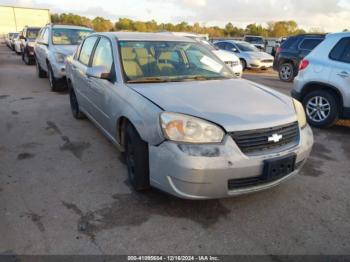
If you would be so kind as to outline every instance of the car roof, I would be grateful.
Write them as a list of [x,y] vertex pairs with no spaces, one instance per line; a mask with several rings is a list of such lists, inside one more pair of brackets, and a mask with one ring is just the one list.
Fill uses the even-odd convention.
[[49,25],[52,26],[54,28],[65,28],[76,29],[91,30],[93,31],[93,29],[87,27],[79,26],[72,25],[58,24],[53,24]]
[[187,42],[191,42],[196,43],[196,41],[187,37],[181,36],[177,36],[172,34],[156,33],[151,33],[131,32],[106,32],[102,33],[96,33],[96,34],[109,36],[111,38],[116,38],[117,40],[126,41],[124,40],[133,41],[172,41]]
[[350,32],[338,32],[340,33],[335,33],[329,34],[325,37],[327,38],[338,37],[350,37]]

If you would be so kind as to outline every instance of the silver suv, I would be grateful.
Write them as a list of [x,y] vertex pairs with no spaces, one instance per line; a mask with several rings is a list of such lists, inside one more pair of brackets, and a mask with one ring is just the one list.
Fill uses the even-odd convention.
[[58,91],[66,88],[65,73],[65,60],[67,56],[73,54],[80,42],[88,35],[94,31],[85,27],[48,24],[40,30],[34,46],[34,54],[36,62],[37,72],[39,79],[48,76],[52,91]]
[[300,64],[299,73],[294,82],[294,87],[292,91],[292,96],[302,102],[304,106],[309,124],[315,127],[328,127],[333,125],[339,118],[346,119],[350,119],[350,32],[345,33],[329,34],[324,41],[305,58]]
[[86,116],[118,147],[125,153],[130,183],[138,190],[143,190],[153,186],[182,198],[193,199],[219,198],[258,191],[272,187],[297,174],[309,155],[313,142],[312,130],[307,124],[303,108],[300,102],[268,88],[246,80],[236,78],[230,68],[207,48],[193,39],[164,34],[136,33],[94,33],[85,39],[73,57],[68,57],[66,65],[71,107],[74,117],[79,118]]

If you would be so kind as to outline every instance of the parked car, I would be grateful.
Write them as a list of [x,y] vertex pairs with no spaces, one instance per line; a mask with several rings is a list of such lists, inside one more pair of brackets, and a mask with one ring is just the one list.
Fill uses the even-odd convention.
[[5,41],[6,45],[10,48],[12,49],[11,42],[12,36],[16,33],[11,32],[13,33],[10,33],[6,34]]
[[17,55],[20,55],[21,53],[21,43],[20,36],[21,32],[20,31],[16,37],[13,37],[13,49]]
[[241,63],[239,58],[234,54],[225,50],[221,50],[206,40],[200,40],[200,43],[204,44],[207,48],[211,50],[217,57],[227,65],[228,65],[235,75],[237,77],[242,77],[243,71],[243,67]]
[[108,32],[91,34],[87,37],[74,55],[67,58],[66,66],[71,108],[74,117],[78,119],[86,116],[121,150],[125,152],[127,168],[130,181],[136,190],[144,190],[152,186],[182,198],[191,199],[219,198],[254,192],[272,187],[297,174],[309,155],[313,142],[313,137],[311,129],[306,122],[304,110],[300,102],[269,88],[235,77],[231,70],[215,55],[201,44],[189,38],[155,33]]
[[29,65],[34,64],[35,60],[34,55],[34,49],[35,39],[36,39],[41,28],[39,27],[33,27],[25,26],[20,37],[21,41],[21,47],[22,59],[25,64]]
[[266,42],[264,38],[260,36],[249,35],[245,35],[243,41],[244,41],[249,43],[253,45],[261,51],[266,51]]
[[181,32],[160,32],[163,33],[169,34],[177,36],[188,37],[197,41],[203,44],[208,48],[225,63],[228,65],[237,77],[241,77],[243,72],[243,68],[239,58],[234,54],[232,52],[224,51],[226,50],[221,50],[213,45],[212,43],[208,41],[206,36],[204,35],[199,35],[191,33]]
[[243,41],[227,40],[222,40],[214,43],[214,45],[220,49],[228,51],[235,54],[240,58],[243,70],[248,68],[253,69],[267,69],[272,67],[274,58],[270,55],[265,52],[262,52],[255,47],[255,46]]
[[15,41],[14,39],[18,37],[19,33],[15,32],[17,33],[12,33],[12,35],[9,40],[9,44],[10,50],[11,48],[14,52],[14,41]]
[[292,96],[302,102],[305,108],[307,115],[307,119],[310,124],[315,127],[327,127],[331,126],[336,122],[338,118],[350,119],[350,32],[342,33],[327,35],[326,39],[318,46],[305,58],[301,62],[298,76],[295,78]]
[[80,42],[88,35],[93,32],[90,28],[66,25],[58,25],[48,24],[40,30],[40,31],[34,45],[34,53],[38,77],[41,78],[48,76],[50,85],[52,91],[58,91],[66,88],[66,82],[65,75],[66,77],[65,63],[66,57],[73,54]]
[[301,60],[313,50],[316,46],[322,42],[325,36],[324,34],[302,34],[304,35],[293,36],[288,38],[276,51],[276,53],[273,67],[275,71],[278,71],[280,80],[287,82],[292,82],[298,73],[298,68]]
[[277,52],[280,52],[280,48],[283,43],[287,40],[287,37],[281,37],[277,39],[271,53],[275,58]]

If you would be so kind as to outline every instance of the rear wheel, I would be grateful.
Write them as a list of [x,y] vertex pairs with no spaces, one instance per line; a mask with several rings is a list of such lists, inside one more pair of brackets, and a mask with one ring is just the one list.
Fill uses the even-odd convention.
[[294,79],[294,68],[293,64],[289,63],[284,63],[279,66],[279,77],[281,81],[288,82],[292,82]]
[[339,113],[339,109],[337,101],[333,94],[323,90],[317,90],[308,94],[304,97],[303,102],[308,122],[311,126],[319,128],[324,127],[329,127],[335,124],[338,119]]
[[142,140],[135,128],[131,124],[127,124],[125,134],[125,153],[126,161],[128,172],[129,180],[131,184],[136,191],[142,191],[146,190],[150,188],[149,175],[149,165],[148,148],[148,144]]

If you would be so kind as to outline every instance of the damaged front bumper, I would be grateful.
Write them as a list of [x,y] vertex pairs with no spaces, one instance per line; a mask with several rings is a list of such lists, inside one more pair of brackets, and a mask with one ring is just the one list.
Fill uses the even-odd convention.
[[[186,199],[206,199],[221,198],[250,193],[270,188],[277,185],[298,173],[311,151],[313,143],[312,129],[308,126],[300,130],[300,139],[299,144],[295,147],[278,152],[262,155],[250,156],[243,154],[232,138],[228,134],[222,144],[208,145],[194,145],[178,144],[170,141],[166,141],[157,146],[149,146],[150,178],[151,185],[176,196]],[[265,160],[277,158],[290,155],[291,154],[296,154],[296,166],[293,172],[276,180],[251,186],[230,189],[229,182],[233,179],[242,179],[258,177],[262,175]]]

